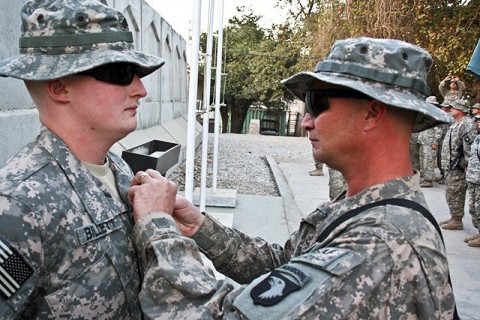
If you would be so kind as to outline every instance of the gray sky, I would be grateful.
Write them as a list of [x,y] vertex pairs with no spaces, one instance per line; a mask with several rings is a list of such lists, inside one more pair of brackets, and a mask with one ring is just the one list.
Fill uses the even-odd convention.
[[[146,0],[146,2],[156,10],[167,21],[172,25],[172,27],[188,41],[190,35],[190,31],[193,18],[193,12],[194,0]],[[278,23],[282,21],[285,16],[285,12],[275,7],[276,0],[224,0],[224,27],[229,19],[236,14],[235,8],[241,4],[248,8],[251,7],[255,14],[263,16],[259,23],[265,27],[269,27],[273,23]],[[209,0],[202,0],[202,13],[201,30],[206,32],[208,25],[207,15],[208,13]],[[214,31],[218,28],[218,21],[214,18]],[[221,1],[215,0],[216,4]],[[214,10],[216,16],[217,8]]]

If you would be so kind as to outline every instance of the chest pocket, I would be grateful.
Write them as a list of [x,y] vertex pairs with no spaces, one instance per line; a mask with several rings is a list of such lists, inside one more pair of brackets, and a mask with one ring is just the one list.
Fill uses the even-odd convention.
[[140,278],[136,255],[129,237],[129,229],[122,217],[126,213],[122,213],[111,220],[94,225],[94,224],[78,227],[74,230],[76,247],[69,255],[71,261],[64,261],[60,267],[68,269],[64,274],[66,280],[58,279],[60,288],[45,297],[49,308],[56,318],[61,319],[129,319],[128,314],[134,319],[141,318],[137,295],[140,287]]

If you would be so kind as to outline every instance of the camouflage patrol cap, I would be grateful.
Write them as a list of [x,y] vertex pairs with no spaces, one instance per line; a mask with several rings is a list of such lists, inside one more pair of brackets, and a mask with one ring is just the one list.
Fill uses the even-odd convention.
[[440,105],[439,104],[437,100],[436,96],[430,96],[426,98],[426,102],[436,105]]
[[480,103],[476,103],[470,108],[475,109],[473,108],[480,109]]
[[450,106],[455,109],[459,110],[465,113],[469,113],[470,109],[470,104],[467,100],[463,99],[458,99],[450,102]]
[[55,79],[85,71],[103,65],[113,63],[130,63],[138,66],[138,74],[142,77],[154,72],[164,64],[164,60],[155,56],[135,51],[133,47],[133,38],[125,18],[121,13],[95,0],[29,0],[21,9],[22,29],[19,43],[20,49],[20,55],[8,58],[0,62],[0,76],[7,77],[12,77],[25,80],[46,80]]
[[442,122],[450,122],[451,120],[448,114],[431,104],[426,102],[426,97],[429,93],[429,88],[427,84],[427,74],[433,63],[430,54],[421,48],[402,41],[390,39],[377,39],[365,37],[360,37],[336,41],[326,58],[316,65],[314,72],[301,72],[281,82],[296,96],[304,102],[305,92],[315,84],[326,88],[330,85],[340,85],[363,93],[390,106],[417,111],[417,115],[413,131],[418,132]]

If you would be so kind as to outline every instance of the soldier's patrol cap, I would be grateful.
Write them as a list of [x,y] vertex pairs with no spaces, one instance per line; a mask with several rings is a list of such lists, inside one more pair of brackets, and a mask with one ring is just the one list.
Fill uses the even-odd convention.
[[450,107],[461,111],[465,113],[469,113],[470,109],[470,104],[467,100],[463,99],[458,99],[450,102]]
[[480,109],[480,103],[476,103],[470,108],[475,109],[473,108]]
[[439,104],[437,100],[436,96],[430,96],[426,98],[426,102],[436,105],[440,105]]
[[123,14],[95,0],[30,0],[25,3],[20,12],[22,21],[21,34],[19,42],[20,54],[0,61],[0,76],[7,77],[12,77],[25,80],[51,80],[74,74],[107,64],[116,63],[129,63],[137,66],[139,76],[143,77],[155,71],[164,64],[164,60],[158,57],[133,50],[133,34],[129,31],[128,24]]
[[399,40],[389,39],[379,39],[364,37],[358,37],[336,41],[325,59],[318,63],[313,72],[301,72],[281,82],[296,96],[304,102],[305,92],[315,84],[327,87],[326,85],[340,85],[363,93],[390,106],[416,111],[417,115],[414,126],[413,131],[418,132],[443,122],[451,122],[449,115],[440,109],[425,101],[430,92],[427,82],[427,74],[433,63],[431,56],[428,52],[417,46]]
[[449,100],[445,100],[440,104],[440,108],[441,107],[451,108],[451,101]]

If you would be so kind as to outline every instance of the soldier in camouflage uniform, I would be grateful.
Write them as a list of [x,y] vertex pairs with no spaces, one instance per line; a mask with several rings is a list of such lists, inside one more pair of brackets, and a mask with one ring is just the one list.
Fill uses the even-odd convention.
[[[428,90],[426,75],[432,64],[431,56],[421,48],[398,40],[355,38],[336,42],[325,60],[318,63],[315,72],[302,72],[282,82],[300,99],[305,99],[308,112],[302,122],[302,128],[308,130],[316,159],[342,172],[348,186],[346,197],[321,205],[302,221],[299,228],[282,247],[224,226],[207,214],[203,215],[189,201],[176,195],[176,186],[154,172],[138,173],[129,194],[132,201],[136,223],[134,230],[135,243],[143,262],[149,264],[140,296],[142,309],[149,318],[176,319],[405,319],[452,319],[455,302],[448,279],[449,274],[445,248],[439,232],[417,209],[379,203],[382,199],[399,198],[427,206],[419,185],[419,175],[413,172],[408,155],[410,134],[449,120],[448,115],[425,101]],[[218,280],[201,262],[199,248],[208,255],[218,270],[242,285],[236,286],[229,278]],[[378,205],[338,224],[331,223],[366,204]]]
[[444,99],[445,100],[450,101],[457,100],[462,98],[466,90],[466,86],[464,82],[460,80],[458,76],[449,75],[445,79],[441,81],[438,87],[439,90]]
[[475,103],[471,108],[471,114],[472,118],[478,115],[480,115],[480,103]]
[[413,132],[410,137],[410,159],[412,166],[413,169],[419,171],[421,170],[420,155],[420,145],[418,140],[419,132]]
[[[479,231],[478,233],[463,240],[470,246],[475,247],[480,247],[480,136],[478,134],[471,146],[471,153],[466,174],[466,179],[468,186],[467,191],[469,195],[469,213],[471,214],[473,226]],[[474,119],[477,132],[480,133],[480,115],[477,115]]]
[[329,177],[328,185],[329,187],[329,200],[333,200],[338,197],[341,193],[345,191],[347,186],[342,174],[337,170],[331,169],[333,168],[328,167]]
[[[435,174],[434,170],[437,166],[437,153],[439,148],[439,144],[442,137],[442,129],[440,125],[420,132],[418,136],[418,143],[420,146],[420,162],[421,170],[423,174],[423,180],[420,185],[422,187],[426,187],[428,188],[433,187],[433,181],[435,178]],[[438,103],[435,96],[431,96],[427,98],[426,102],[430,103],[437,107]]]
[[445,188],[446,200],[450,211],[451,219],[439,222],[442,228],[448,230],[463,230],[463,218],[467,187],[467,183],[465,177],[471,146],[477,134],[473,121],[468,115],[470,108],[469,102],[461,99],[450,102],[452,115],[455,120],[455,122],[447,132],[443,142],[443,147],[444,157],[442,165],[447,171],[445,182],[446,190]]
[[20,41],[20,55],[0,61],[0,76],[23,79],[38,110],[42,128],[39,136],[5,164],[0,173],[0,319],[142,319],[138,297],[141,281],[138,258],[134,249],[131,237],[133,222],[127,194],[134,174],[120,157],[108,151],[113,144],[135,130],[138,101],[147,94],[140,78],[155,71],[165,63],[160,58],[134,51],[132,35],[122,14],[96,1],[90,0],[33,0],[25,3],[21,10],[22,30]]
[[[443,142],[445,138],[446,133],[449,129],[451,125],[451,123],[445,123],[437,126],[437,127],[441,128],[442,134],[442,136],[440,140],[438,153],[437,158],[437,165],[440,171],[441,175],[441,177],[436,181],[440,184],[445,184],[445,177],[447,170],[443,169],[442,162],[445,162],[446,157],[443,147]],[[454,122],[453,118],[450,113],[451,109],[450,102],[448,101],[443,101],[440,105],[441,109],[449,114],[451,118],[451,122]]]

